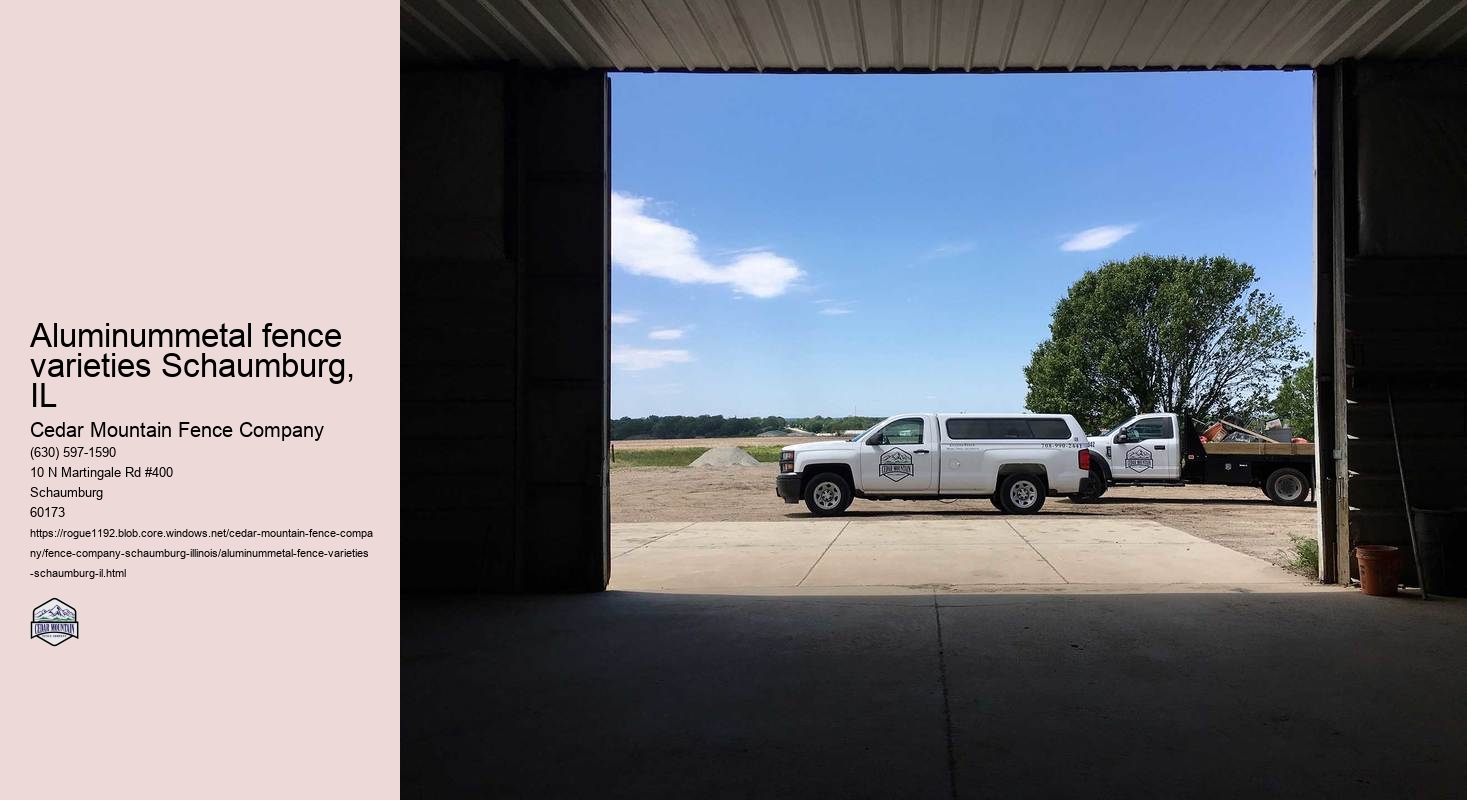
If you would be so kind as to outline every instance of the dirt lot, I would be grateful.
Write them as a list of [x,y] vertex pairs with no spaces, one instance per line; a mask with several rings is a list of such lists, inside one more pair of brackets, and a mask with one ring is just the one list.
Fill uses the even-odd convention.
[[[1317,508],[1273,506],[1258,489],[1204,486],[1177,487],[1112,488],[1098,504],[1076,504],[1062,498],[1049,498],[1041,514],[1100,514],[1146,518],[1281,566],[1292,560],[1291,536],[1314,537]],[[804,504],[787,505],[775,495],[776,464],[743,467],[614,467],[611,472],[612,522],[711,521],[773,521],[809,517]],[[847,515],[916,518],[998,514],[987,500],[929,501],[871,501],[856,499]],[[682,446],[706,443],[710,440],[690,440]],[[677,446],[664,440],[656,446]]]

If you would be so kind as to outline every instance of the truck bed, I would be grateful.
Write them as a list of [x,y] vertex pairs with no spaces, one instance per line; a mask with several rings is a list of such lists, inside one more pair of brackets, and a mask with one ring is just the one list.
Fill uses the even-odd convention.
[[1208,455],[1243,455],[1314,456],[1316,446],[1312,443],[1298,444],[1294,443],[1256,442],[1210,442],[1202,445]]

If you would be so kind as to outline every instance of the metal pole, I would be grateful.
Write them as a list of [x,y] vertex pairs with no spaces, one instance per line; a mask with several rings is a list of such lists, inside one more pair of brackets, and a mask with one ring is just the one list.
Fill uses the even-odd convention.
[[1409,536],[1413,553],[1413,557],[1423,600],[1429,599],[1425,585],[1426,581],[1420,553],[1414,529],[1414,522],[1409,500],[1396,422],[1392,392],[1389,383],[1386,388],[1389,414],[1391,422],[1393,440],[1406,513]]

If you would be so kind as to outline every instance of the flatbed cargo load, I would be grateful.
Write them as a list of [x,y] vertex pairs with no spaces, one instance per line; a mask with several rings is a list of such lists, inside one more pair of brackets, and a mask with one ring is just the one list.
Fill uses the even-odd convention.
[[1249,442],[1209,442],[1202,445],[1208,455],[1292,455],[1313,457],[1315,445],[1311,443]]

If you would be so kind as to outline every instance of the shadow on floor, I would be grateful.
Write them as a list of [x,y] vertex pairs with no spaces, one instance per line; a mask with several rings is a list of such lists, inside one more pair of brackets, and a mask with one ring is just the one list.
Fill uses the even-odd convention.
[[[1233,506],[1249,506],[1272,505],[1272,501],[1262,496],[1258,499],[1216,498],[1154,497],[1123,497],[1106,497],[1093,504],[1103,506],[1107,504],[1166,505]],[[1306,508],[1318,508],[1316,501],[1308,501],[1291,507]]]
[[1467,602],[1370,598],[1344,590],[1301,594],[774,596],[695,596],[624,592],[570,596],[404,599],[402,638],[402,788],[404,797],[1267,797],[1460,797],[1467,788],[1461,763],[1467,742]]

